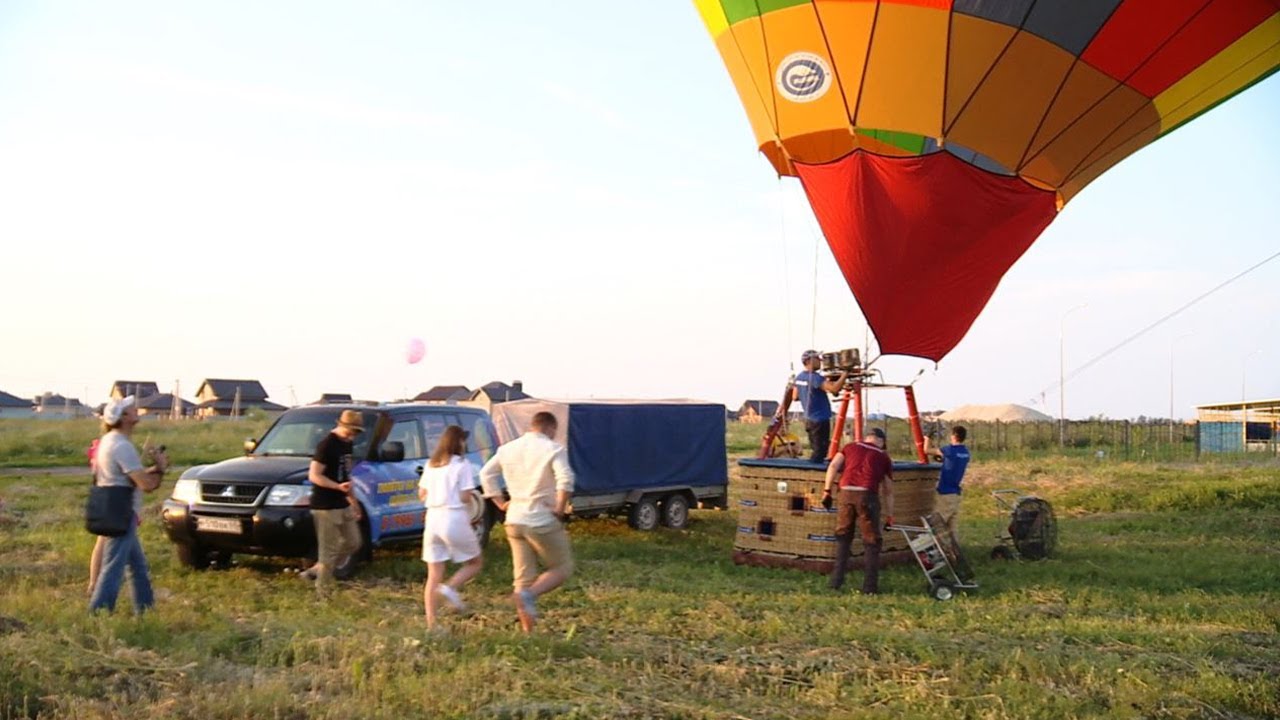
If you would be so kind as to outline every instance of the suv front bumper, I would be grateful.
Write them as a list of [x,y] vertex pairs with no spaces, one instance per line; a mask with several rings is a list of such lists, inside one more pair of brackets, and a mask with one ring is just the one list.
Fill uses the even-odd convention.
[[[316,545],[314,528],[309,507],[235,507],[197,503],[189,504],[167,499],[163,503],[161,514],[166,534],[173,543],[229,552],[288,557],[306,557],[314,554]],[[213,523],[201,523],[201,518],[212,519]],[[217,531],[209,529],[212,524],[220,526]]]

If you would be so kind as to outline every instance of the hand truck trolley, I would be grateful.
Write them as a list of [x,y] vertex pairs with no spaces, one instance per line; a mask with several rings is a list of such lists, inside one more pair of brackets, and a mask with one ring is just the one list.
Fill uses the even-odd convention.
[[898,524],[890,525],[889,529],[902,532],[928,583],[926,590],[929,595],[939,601],[951,600],[957,590],[973,590],[978,588],[972,570],[950,532],[946,530],[941,518],[935,514],[928,517],[921,517],[921,526]]

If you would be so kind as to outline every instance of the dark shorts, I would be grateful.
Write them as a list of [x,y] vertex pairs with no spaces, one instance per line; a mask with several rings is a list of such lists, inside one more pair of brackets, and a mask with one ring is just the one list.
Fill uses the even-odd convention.
[[880,515],[880,498],[878,493],[842,489],[839,493],[836,532],[837,537],[852,537],[855,527],[859,530],[863,545],[878,544],[882,541]]

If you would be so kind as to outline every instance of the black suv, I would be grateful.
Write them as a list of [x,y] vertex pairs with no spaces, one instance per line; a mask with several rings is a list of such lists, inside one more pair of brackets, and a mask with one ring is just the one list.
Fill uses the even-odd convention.
[[[478,468],[496,451],[497,439],[489,414],[477,408],[413,403],[386,406],[334,405],[298,407],[283,413],[259,441],[245,441],[246,456],[191,468],[182,474],[162,508],[163,525],[182,562],[194,568],[228,564],[233,553],[297,557],[315,557],[315,536],[309,509],[311,486],[306,477],[315,446],[334,428],[343,409],[361,412],[366,430],[354,443],[353,488],[365,514],[362,524],[365,551],[356,560],[367,558],[371,549],[391,542],[421,542],[425,509],[417,497],[418,478],[445,427],[455,423],[469,432],[467,457]],[[496,506],[475,496],[476,527],[483,543],[493,523],[501,516]],[[354,561],[334,570],[340,577],[351,573]]]

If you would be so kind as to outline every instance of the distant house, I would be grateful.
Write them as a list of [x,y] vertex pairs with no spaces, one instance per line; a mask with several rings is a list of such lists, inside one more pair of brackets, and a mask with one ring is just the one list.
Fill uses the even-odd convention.
[[0,391],[0,418],[29,418],[35,416],[33,404],[31,400],[22,398]]
[[315,405],[350,404],[353,402],[351,394],[341,393],[325,393],[317,400],[310,404]]
[[731,422],[735,422],[739,421],[739,412],[731,410],[726,410],[726,421]]
[[138,414],[142,416],[171,417],[175,416],[174,405],[177,404],[177,417],[187,417],[193,414],[195,410],[195,404],[174,395],[158,393],[144,397],[137,401]]
[[1209,453],[1230,453],[1247,452],[1266,453],[1274,457],[1280,455],[1280,399],[1260,399],[1197,405],[1199,428],[1196,434],[1197,451]]
[[238,392],[238,412],[241,416],[250,409],[257,409],[267,412],[281,412],[288,408],[269,401],[267,393],[258,380],[214,379],[205,379],[197,391],[197,403],[195,413],[198,417],[227,417],[237,410],[236,405]]
[[498,381],[494,381],[486,384],[472,392],[468,397],[467,404],[488,410],[494,405],[505,402],[530,398],[531,396],[523,392],[523,386],[521,381],[514,381],[511,385]]
[[738,418],[739,422],[756,424],[771,420],[778,410],[779,405],[778,401],[748,400],[743,403],[738,412]]
[[110,393],[111,399],[121,399],[131,395],[138,399],[159,394],[159,390],[156,382],[146,381],[138,381],[118,380],[113,383]]
[[414,397],[414,401],[438,404],[452,404],[469,399],[472,393],[466,386],[460,386],[438,385]]
[[47,419],[67,419],[85,417],[91,417],[93,413],[92,409],[84,405],[77,398],[68,398],[52,392],[46,392],[33,400],[33,409],[36,417]]

